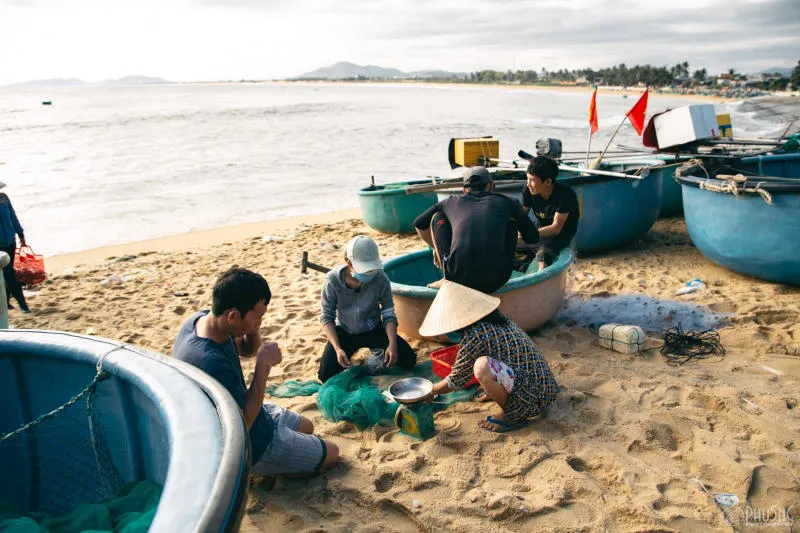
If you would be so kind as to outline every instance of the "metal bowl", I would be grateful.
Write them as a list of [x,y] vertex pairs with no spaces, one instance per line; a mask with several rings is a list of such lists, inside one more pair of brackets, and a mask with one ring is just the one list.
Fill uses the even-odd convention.
[[433,389],[433,383],[428,379],[416,377],[411,377],[396,381],[389,386],[388,392],[398,403],[405,404],[412,404],[421,402],[430,395]]

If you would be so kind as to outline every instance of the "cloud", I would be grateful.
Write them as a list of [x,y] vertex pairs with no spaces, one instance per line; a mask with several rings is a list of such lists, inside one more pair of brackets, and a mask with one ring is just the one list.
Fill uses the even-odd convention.
[[609,67],[620,63],[662,66],[688,61],[692,68],[708,68],[711,73],[732,68],[745,72],[776,66],[795,66],[800,51],[800,0],[653,0],[646,2],[627,0],[445,0],[139,0],[72,0],[67,7],[61,0],[0,0],[0,82],[23,81],[29,77],[84,76],[98,79],[142,72],[176,80],[260,78],[291,76],[342,60],[410,70],[439,69],[467,71],[485,68],[567,69]]

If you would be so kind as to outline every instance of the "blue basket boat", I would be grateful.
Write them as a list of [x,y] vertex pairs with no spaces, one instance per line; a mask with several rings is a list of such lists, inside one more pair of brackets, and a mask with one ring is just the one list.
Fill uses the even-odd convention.
[[362,216],[366,224],[375,230],[386,233],[414,233],[413,222],[418,215],[436,203],[436,192],[431,192],[411,194],[406,194],[405,188],[414,185],[431,184],[431,180],[419,180],[415,181],[397,182],[382,185],[373,185],[363,188],[359,192],[359,202],[362,212]]
[[[552,264],[540,272],[535,270],[538,264],[534,261],[531,273],[514,272],[510,280],[494,294],[501,299],[500,310],[527,331],[539,328],[552,319],[560,309],[563,301],[568,269],[573,260],[572,250],[564,249]],[[390,279],[399,331],[411,337],[420,338],[419,329],[438,290],[426,286],[442,277],[441,271],[433,265],[432,250],[426,249],[405,254],[388,260],[384,265],[384,271]],[[429,339],[446,342],[455,339],[443,336]]]
[[[159,354],[110,340],[52,331],[1,330],[0,339],[0,427],[0,472],[0,501],[11,502],[25,514],[47,513],[60,516],[86,503],[97,503],[107,495],[100,490],[114,482],[128,483],[149,481],[163,489],[149,530],[153,532],[199,531],[206,532],[238,531],[246,502],[250,464],[249,437],[239,408],[224,388],[198,369]],[[84,390],[84,396],[70,405],[70,400]],[[87,387],[98,376],[104,376],[91,388]],[[56,409],[54,416],[42,417]],[[36,420],[30,428],[22,426]]]
[[737,170],[751,174],[745,183],[737,183],[733,181],[694,176],[678,177],[682,188],[686,225],[693,242],[703,255],[721,266],[740,273],[769,281],[800,286],[800,180],[800,153],[744,158],[732,166]]

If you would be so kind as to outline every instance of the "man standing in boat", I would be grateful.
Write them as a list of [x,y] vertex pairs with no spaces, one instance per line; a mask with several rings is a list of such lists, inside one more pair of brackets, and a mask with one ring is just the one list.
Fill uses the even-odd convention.
[[[483,167],[474,167],[467,170],[463,179],[463,195],[450,197],[436,204],[417,217],[413,225],[421,238],[434,249],[434,263],[444,271],[444,278],[491,295],[510,279],[515,257],[517,235],[519,231],[526,243],[535,244],[539,242],[539,235],[535,226],[518,201],[494,192],[494,183],[488,170]],[[429,286],[439,287],[441,280]]]
[[523,207],[526,214],[533,210],[541,240],[536,255],[540,271],[551,264],[563,249],[569,247],[577,232],[580,215],[579,203],[575,192],[568,186],[557,181],[558,165],[554,160],[545,156],[537,156],[530,161],[527,171],[527,186],[523,191]]

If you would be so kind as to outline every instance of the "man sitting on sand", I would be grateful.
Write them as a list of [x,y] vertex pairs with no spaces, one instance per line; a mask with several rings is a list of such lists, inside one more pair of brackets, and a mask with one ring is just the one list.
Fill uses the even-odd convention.
[[350,240],[345,251],[345,263],[327,272],[321,295],[321,322],[328,340],[322,356],[318,377],[323,383],[343,370],[352,366],[350,359],[355,352],[362,348],[384,349],[384,362],[378,367],[390,367],[396,363],[403,368],[413,368],[416,363],[416,354],[407,342],[397,334],[397,319],[395,314],[390,281],[384,272],[376,243],[367,236],[359,235]]
[[[518,230],[526,243],[535,244],[540,240],[535,226],[518,201],[494,192],[494,183],[488,170],[483,167],[474,167],[467,170],[463,178],[463,195],[450,197],[436,204],[417,217],[414,223],[417,232],[424,241],[434,248],[434,264],[444,271],[444,278],[489,294],[495,292],[509,280],[514,262]],[[429,286],[438,286],[441,281]]]
[[419,330],[422,336],[436,336],[458,331],[461,335],[458,352],[450,374],[443,380],[434,385],[432,396],[463,388],[475,375],[488,398],[496,402],[501,409],[500,413],[488,416],[477,425],[483,429],[495,432],[506,432],[524,427],[530,418],[540,415],[556,398],[559,388],[548,364],[530,338],[517,324],[497,310],[501,300],[447,280],[437,294]]
[[527,171],[527,186],[523,191],[523,200],[522,204],[526,214],[532,209],[536,218],[541,240],[536,255],[541,270],[550,265],[564,248],[569,247],[577,232],[580,215],[579,204],[575,192],[568,186],[557,181],[558,165],[553,159],[543,156],[537,156],[530,161]]
[[[277,343],[261,340],[260,327],[271,298],[271,292],[265,279],[258,274],[243,268],[232,268],[220,276],[213,288],[212,309],[196,313],[181,326],[175,342],[174,357],[201,369],[221,383],[231,394],[242,410],[250,435],[253,472],[264,475],[315,473],[335,466],[339,459],[339,449],[334,443],[313,435],[314,427],[310,420],[275,404],[263,403],[265,384],[272,368],[282,361],[281,351]],[[256,355],[254,376],[250,388],[246,387],[239,357],[250,357]]]

